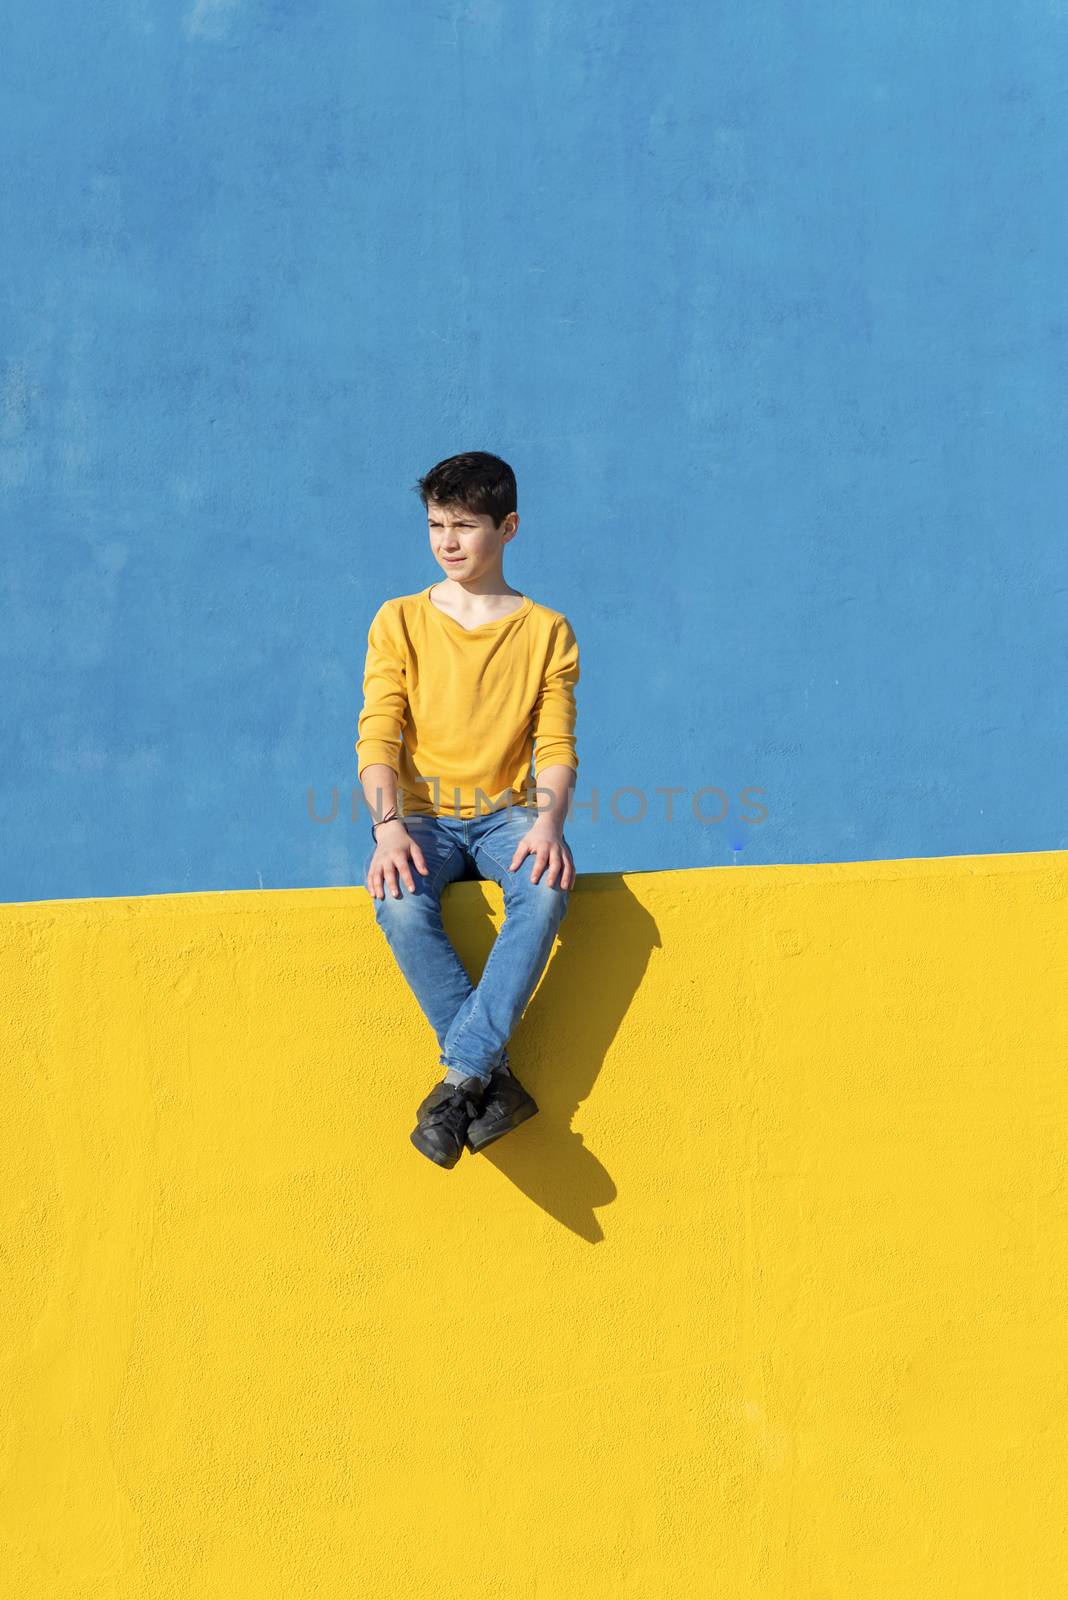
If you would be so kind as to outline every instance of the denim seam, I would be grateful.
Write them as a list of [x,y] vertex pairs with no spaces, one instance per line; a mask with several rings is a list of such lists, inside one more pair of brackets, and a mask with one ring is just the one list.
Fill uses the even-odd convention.
[[450,862],[452,854],[461,848],[455,843],[451,843],[449,852],[445,857],[437,874],[431,884],[429,892],[432,896],[437,895]]
[[510,877],[514,877],[509,868],[503,863],[498,858],[484,841],[479,846],[485,853],[498,867],[501,871]]
[[[525,856],[514,873],[497,858],[487,844],[483,842],[481,847],[489,857],[501,870],[507,878],[514,881],[518,872],[529,857]],[[558,882],[554,884],[543,885],[560,893],[566,893]],[[537,884],[531,886],[537,888],[542,887],[542,879],[539,879]]]
[[[515,877],[509,867],[502,862],[495,854],[493,850],[487,842],[484,840],[479,842],[478,847],[485,851],[486,855],[499,867],[501,871],[511,877]],[[534,825],[532,821],[528,827],[527,831]]]

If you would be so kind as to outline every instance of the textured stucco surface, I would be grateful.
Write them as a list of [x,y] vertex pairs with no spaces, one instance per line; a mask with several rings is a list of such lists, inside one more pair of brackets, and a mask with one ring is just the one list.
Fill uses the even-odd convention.
[[[523,0],[96,0],[11,7],[2,65],[5,287],[0,314],[0,667],[0,901],[349,884],[358,879],[364,832],[308,820],[308,787],[325,814],[334,784],[347,814],[366,627],[381,600],[438,578],[413,480],[445,454],[486,447],[516,466],[522,522],[506,568],[512,584],[571,617],[582,647],[580,801],[603,809],[576,815],[573,842],[588,872],[1063,849],[1068,843],[1056,772],[1068,769],[1064,403],[1068,337],[1068,10],[1061,0],[635,6]],[[672,821],[661,786],[680,788]]]
[[[0,1594],[7,1600],[270,1600],[275,1597],[557,1600],[711,1596],[851,1600],[1061,1596],[1068,1401],[1065,1371],[1067,858],[1053,854],[582,877],[549,968],[513,1040],[513,1060],[543,1112],[485,1154],[442,1173],[408,1144],[414,1107],[436,1075],[434,1044],[381,939],[365,892],[344,890],[52,902],[0,907],[5,1153],[0,1179]],[[497,886],[469,883],[446,895],[446,919],[475,974],[501,915]]]

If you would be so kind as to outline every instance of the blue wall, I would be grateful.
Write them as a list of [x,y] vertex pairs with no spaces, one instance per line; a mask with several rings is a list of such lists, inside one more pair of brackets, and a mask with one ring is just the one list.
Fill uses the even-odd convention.
[[[105,0],[80,9],[42,0],[13,19],[3,60],[5,294],[0,451],[4,528],[2,900],[359,882],[368,819],[348,820],[366,627],[380,600],[435,581],[415,476],[462,448],[503,453],[519,475],[521,527],[505,568],[511,583],[570,616],[581,644],[579,800],[601,793],[601,819],[579,812],[567,831],[579,872],[1065,848],[1068,318],[1068,12],[1046,3],[756,4],[689,8],[497,4]],[[728,795],[726,820],[702,826],[689,805],[706,784]],[[613,820],[609,799],[626,785],[646,794],[644,821]],[[325,815],[334,785],[342,797],[335,823],[309,820],[308,789]],[[768,815],[754,825],[741,793],[752,785]],[[671,824],[658,785],[682,788]]]

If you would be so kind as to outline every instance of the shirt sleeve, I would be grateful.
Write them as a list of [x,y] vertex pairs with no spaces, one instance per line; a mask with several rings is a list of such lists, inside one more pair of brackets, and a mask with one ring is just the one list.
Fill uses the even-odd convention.
[[363,682],[363,706],[358,719],[358,734],[355,746],[358,778],[369,764],[381,763],[398,772],[401,736],[407,717],[407,695],[405,659],[401,642],[392,625],[392,616],[385,605],[381,606],[370,624]]
[[580,676],[579,651],[575,635],[567,618],[561,615],[554,627],[550,648],[533,716],[535,778],[551,765],[564,764],[578,771],[575,729],[577,713],[575,691]]

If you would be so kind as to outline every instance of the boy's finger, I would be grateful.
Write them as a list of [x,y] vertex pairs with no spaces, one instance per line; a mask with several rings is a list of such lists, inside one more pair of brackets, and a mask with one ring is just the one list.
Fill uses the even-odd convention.
[[[531,880],[534,884],[540,881],[540,877],[547,865],[551,866],[553,846],[549,845],[547,841],[540,841],[537,850],[537,858],[531,876]],[[549,861],[546,861],[543,851],[549,851]]]
[[425,874],[429,871],[424,855],[420,847],[413,842],[411,849],[412,858],[420,871]]

